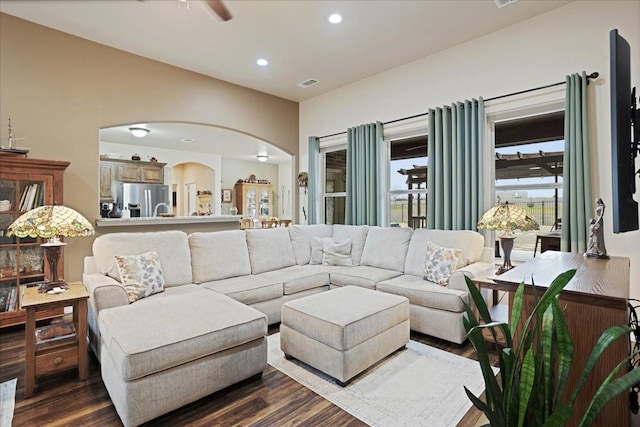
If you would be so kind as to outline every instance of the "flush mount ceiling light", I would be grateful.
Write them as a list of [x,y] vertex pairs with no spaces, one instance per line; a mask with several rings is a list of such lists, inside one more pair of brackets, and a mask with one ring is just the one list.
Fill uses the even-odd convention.
[[342,16],[339,14],[335,13],[335,14],[330,15],[328,19],[330,23],[335,24],[337,24],[341,22],[342,20]]
[[260,154],[256,156],[259,161],[262,162],[266,162],[268,160],[269,156],[265,154]]
[[258,65],[263,67],[268,65],[269,64],[268,60],[263,58],[260,58],[256,60],[257,65]]
[[136,137],[141,138],[146,136],[150,131],[149,129],[137,127],[131,127],[130,129],[129,127],[130,132]]

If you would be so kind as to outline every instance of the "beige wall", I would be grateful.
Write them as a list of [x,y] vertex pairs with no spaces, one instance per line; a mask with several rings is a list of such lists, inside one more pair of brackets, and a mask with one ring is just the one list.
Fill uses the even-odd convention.
[[[90,218],[98,218],[98,141],[100,128],[135,122],[167,121],[200,123],[226,127],[265,140],[291,154],[298,154],[298,103],[279,98],[120,51],[0,13],[0,137],[6,144],[6,126],[10,117],[18,137],[28,138],[19,144],[30,148],[29,157],[71,161],[65,176],[64,203]],[[70,239],[65,250],[65,279],[80,280],[83,256],[91,254],[92,238]]]

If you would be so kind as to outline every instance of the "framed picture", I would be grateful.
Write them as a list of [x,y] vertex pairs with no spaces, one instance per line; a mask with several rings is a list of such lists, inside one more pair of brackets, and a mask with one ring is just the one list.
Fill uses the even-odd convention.
[[232,201],[232,190],[230,189],[222,189],[222,196],[221,196],[223,204],[224,203],[231,203]]

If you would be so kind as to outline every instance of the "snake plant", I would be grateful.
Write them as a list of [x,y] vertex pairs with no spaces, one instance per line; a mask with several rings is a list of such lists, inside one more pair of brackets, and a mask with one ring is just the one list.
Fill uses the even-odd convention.
[[[572,416],[575,399],[597,361],[614,340],[628,336],[631,328],[627,326],[614,326],[604,331],[594,347],[580,378],[568,401],[562,400],[571,367],[574,348],[558,298],[559,294],[575,274],[575,270],[570,270],[559,275],[537,301],[531,313],[526,319],[522,319],[525,284],[521,282],[515,294],[509,324],[492,320],[483,297],[472,281],[466,277],[467,286],[478,314],[468,305],[464,325],[470,341],[475,349],[485,382],[485,402],[465,388],[466,393],[474,406],[484,413],[492,427],[561,426]],[[580,420],[580,426],[590,426],[603,407],[613,398],[640,381],[640,369],[634,369],[616,379],[616,374],[623,367],[628,366],[628,359],[623,359],[601,385],[592,399],[587,411]],[[489,359],[489,346],[495,346],[498,356],[499,379],[494,372]],[[505,342],[504,347],[497,344],[498,331],[502,332]],[[487,330],[493,337],[493,343],[488,342],[483,335],[483,330]],[[515,334],[519,323],[523,327]]]

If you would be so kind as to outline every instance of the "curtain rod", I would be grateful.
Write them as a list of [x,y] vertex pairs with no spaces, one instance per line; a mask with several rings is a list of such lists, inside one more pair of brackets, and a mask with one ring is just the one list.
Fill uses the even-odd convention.
[[[487,102],[511,96],[513,96],[539,90],[566,84],[566,81],[563,81],[521,91],[506,94],[486,99],[483,101]],[[383,125],[394,123],[405,120],[411,119],[428,115],[428,111],[424,113],[422,113],[410,116],[392,120],[383,123]],[[346,134],[348,131],[344,131],[319,137],[317,138],[320,139]],[[593,72],[587,76],[587,85],[590,79],[595,79],[599,77],[599,72]]]

